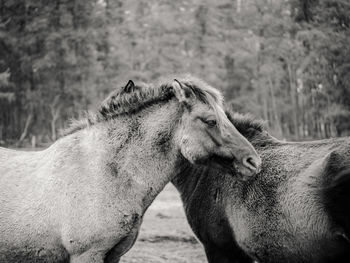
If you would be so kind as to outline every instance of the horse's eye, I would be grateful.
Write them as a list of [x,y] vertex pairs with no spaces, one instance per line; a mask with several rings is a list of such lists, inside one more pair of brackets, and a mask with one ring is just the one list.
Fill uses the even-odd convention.
[[204,122],[210,127],[215,127],[217,124],[216,120],[205,120]]

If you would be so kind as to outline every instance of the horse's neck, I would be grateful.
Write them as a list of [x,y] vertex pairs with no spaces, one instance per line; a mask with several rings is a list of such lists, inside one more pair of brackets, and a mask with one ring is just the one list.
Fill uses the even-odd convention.
[[172,183],[176,188],[180,194],[182,200],[186,203],[186,200],[191,197],[192,194],[195,190],[202,177],[207,175],[208,171],[208,169],[204,167],[202,167],[194,166],[189,163],[184,163],[181,168],[182,169],[179,169],[176,175],[172,180]]
[[[180,117],[180,109],[177,102],[171,101],[160,106],[156,105],[147,109],[131,118],[116,120],[109,129],[116,132],[110,132],[106,134],[111,134],[109,138],[112,149],[109,151],[115,153],[114,157],[109,162],[109,166],[112,162],[118,173],[122,174],[126,181],[131,181],[139,190],[139,197],[142,198],[144,207],[147,208],[156,196],[175,175],[177,167],[181,166],[182,160],[178,148],[175,144],[175,134],[176,126]],[[121,125],[120,120],[125,124]]]

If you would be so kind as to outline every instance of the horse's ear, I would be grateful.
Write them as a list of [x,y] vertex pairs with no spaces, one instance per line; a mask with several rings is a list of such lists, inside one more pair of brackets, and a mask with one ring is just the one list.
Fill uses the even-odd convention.
[[172,86],[174,90],[174,93],[179,102],[184,105],[188,107],[190,106],[190,98],[192,93],[190,89],[184,85],[179,81],[175,79],[174,80]]
[[127,93],[129,93],[133,91],[134,91],[135,87],[135,85],[133,81],[131,80],[130,79],[124,88],[123,86],[123,91]]

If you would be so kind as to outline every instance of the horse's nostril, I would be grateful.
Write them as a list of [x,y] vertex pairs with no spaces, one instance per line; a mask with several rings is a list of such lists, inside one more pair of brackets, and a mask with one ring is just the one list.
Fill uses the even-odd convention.
[[245,158],[243,158],[243,165],[252,170],[256,172],[259,172],[260,170],[261,161],[260,158],[252,157],[253,156],[249,156]]

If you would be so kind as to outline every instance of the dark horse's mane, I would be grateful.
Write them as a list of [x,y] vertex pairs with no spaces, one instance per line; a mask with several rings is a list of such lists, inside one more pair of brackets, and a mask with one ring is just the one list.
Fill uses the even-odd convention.
[[[110,120],[118,116],[126,114],[132,114],[154,104],[167,101],[171,99],[176,95],[173,86],[173,79],[165,81],[160,80],[155,84],[149,84],[143,83],[136,85],[130,80],[126,86],[114,90],[101,104],[97,112],[91,113],[86,113],[84,118],[77,120],[72,120],[70,126],[63,131],[62,135],[68,135],[97,123]],[[185,92],[190,92],[195,95],[196,98],[215,109],[217,104],[222,105],[223,101],[222,94],[203,81],[190,75],[185,75],[178,79],[186,88]],[[128,85],[131,81],[132,85]]]
[[230,111],[226,111],[226,115],[231,122],[244,137],[245,137],[251,142],[256,145],[259,144],[259,145],[267,143],[278,143],[278,140],[273,137],[268,133],[268,129],[265,121],[258,119],[251,114],[247,114],[233,113]]
[[227,111],[226,112],[228,118],[236,128],[240,131],[245,131],[249,129],[253,129],[257,131],[258,132],[262,132],[266,130],[267,130],[266,123],[262,120],[257,118],[250,114],[246,114],[234,113]]

